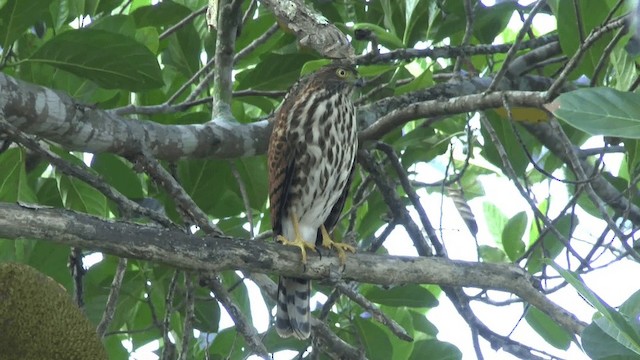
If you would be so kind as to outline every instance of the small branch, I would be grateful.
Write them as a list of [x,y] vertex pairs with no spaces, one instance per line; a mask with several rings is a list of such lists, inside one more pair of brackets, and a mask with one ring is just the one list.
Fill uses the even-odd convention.
[[[472,35],[473,30],[474,14],[474,6],[470,0],[464,0],[464,6],[466,22],[465,31],[461,44],[464,46],[468,46]],[[466,57],[465,55],[460,55],[462,56],[458,56],[455,63],[453,72],[458,73],[462,67],[462,63],[464,62]]]
[[40,143],[17,129],[11,124],[0,118],[0,131],[9,135],[11,139],[37,154],[41,156],[62,173],[80,179],[98,190],[108,198],[116,203],[122,211],[140,215],[151,219],[166,227],[174,227],[173,222],[162,214],[144,207],[129,199],[114,188],[85,168],[72,164],[68,162],[49,150],[40,145]]
[[498,108],[503,106],[502,96],[507,96],[512,104],[519,106],[541,108],[544,103],[544,94],[538,92],[522,91],[509,91],[500,93],[478,94],[456,97],[444,100],[432,100],[414,103],[402,108],[395,110],[380,118],[374,123],[359,133],[359,140],[372,140],[377,139],[388,133],[393,129],[404,124],[409,121],[421,118],[428,118],[459,113],[472,112],[494,108]]
[[483,127],[489,135],[491,141],[494,145],[502,163],[502,168],[505,174],[511,181],[518,191],[523,199],[527,202],[532,211],[538,219],[541,219],[545,226],[553,232],[571,254],[581,261],[584,261],[580,255],[570,246],[570,239],[560,232],[546,215],[540,211],[539,207],[530,196],[528,189],[520,183],[519,178],[512,166],[507,153],[498,136],[495,130],[484,114],[482,114],[480,118]]
[[72,277],[74,281],[74,298],[76,305],[80,308],[84,308],[84,293],[83,278],[86,273],[83,263],[83,254],[81,248],[73,247],[69,256],[69,266]]
[[171,316],[173,312],[175,291],[177,282],[180,272],[179,270],[175,270],[169,285],[165,299],[165,312],[162,325],[163,344],[163,348],[160,360],[170,360],[175,358],[175,345],[171,341],[169,337],[170,321]]
[[178,360],[187,360],[189,357],[190,342],[193,335],[193,327],[195,306],[195,290],[190,273],[184,272],[185,288],[185,315],[183,325],[182,347],[179,355]]
[[396,192],[394,183],[393,185],[378,162],[376,162],[370,153],[364,150],[358,150],[358,161],[364,170],[370,173],[373,179],[381,193],[393,216],[395,221],[403,225],[412,241],[417,251],[420,256],[430,256],[432,252],[422,232],[417,225],[412,219],[408,211]]
[[[397,60],[406,61],[410,61],[417,58],[429,58],[434,60],[441,58],[454,58],[462,56],[487,55],[507,53],[514,44],[508,44],[490,45],[483,44],[479,45],[475,45],[452,47],[454,46],[435,47],[424,49],[415,49],[411,48],[394,50],[383,54],[369,53],[363,55],[357,56],[355,60],[358,65],[366,65],[382,63],[389,63]],[[538,38],[522,42],[519,49],[534,49],[553,42],[558,42],[558,35],[548,35]]]
[[609,32],[620,27],[624,26],[627,20],[626,16],[608,23],[601,27],[593,30],[581,45],[579,48],[547,91],[546,94],[546,98],[547,102],[552,100],[557,94],[570,74],[578,65],[588,48],[595,44],[596,41]]
[[244,181],[240,175],[234,163],[230,162],[229,164],[233,175],[238,185],[243,202],[245,209],[246,218],[250,228],[250,238],[254,238],[255,234],[253,216],[253,212],[251,207],[249,198]]
[[495,90],[502,78],[507,72],[509,68],[509,65],[515,57],[517,52],[520,48],[520,44],[529,30],[534,17],[541,8],[546,4],[546,0],[538,0],[534,7],[532,9],[517,35],[515,40],[512,46],[509,50],[504,60],[501,68],[498,73],[494,76],[493,80],[490,86],[487,88],[486,93],[489,93]]
[[215,56],[214,81],[212,92],[214,97],[213,104],[213,117],[220,116],[225,117],[230,116],[230,106],[232,98],[232,74],[234,59],[235,42],[240,19],[240,0],[218,0],[218,8],[217,35]]
[[173,199],[181,210],[190,217],[190,219],[204,231],[208,234],[210,233],[219,235],[223,233],[209,220],[207,215],[201,210],[193,200],[167,170],[164,169],[156,160],[143,155],[141,155],[133,159],[138,166],[153,178],[158,184],[162,186]]
[[159,40],[163,40],[170,35],[175,32],[198,16],[205,14],[208,6],[203,6],[203,7],[193,12],[184,18],[174,25],[169,28],[159,35]]
[[386,155],[397,174],[403,189],[417,213],[424,229],[427,234],[432,245],[436,251],[436,255],[441,256],[446,256],[446,250],[443,245],[439,240],[422,204],[419,197],[411,184],[406,172],[393,148],[385,143],[378,142],[375,147],[384,152]]
[[269,353],[259,337],[258,333],[245,316],[240,309],[231,299],[229,294],[216,274],[203,279],[205,283],[215,295],[217,301],[225,308],[235,324],[237,330],[244,338],[248,347],[252,350],[253,353],[258,355],[265,359],[269,359]]
[[127,258],[120,258],[111,285],[110,293],[109,293],[103,314],[100,322],[97,327],[97,332],[99,337],[104,338],[107,331],[114,316],[119,295],[122,285],[123,278],[127,267]]
[[234,63],[238,62],[238,61],[247,56],[253,51],[261,45],[267,42],[279,29],[278,24],[275,24],[268,29],[262,34],[254,40],[244,48],[236,53],[234,57]]
[[365,310],[369,312],[373,317],[376,320],[387,327],[391,332],[399,338],[405,341],[412,342],[413,338],[394,320],[390,318],[385,314],[376,306],[367,299],[344,282],[340,281],[336,284],[336,288],[343,294],[361,306]]

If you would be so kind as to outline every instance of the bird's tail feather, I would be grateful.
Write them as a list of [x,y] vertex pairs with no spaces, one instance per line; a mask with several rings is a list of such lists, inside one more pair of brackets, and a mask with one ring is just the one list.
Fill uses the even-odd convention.
[[276,323],[276,331],[282,337],[286,337],[293,336],[299,339],[307,339],[310,334],[310,311],[309,307],[310,287],[310,281],[305,279],[280,277],[278,289]]

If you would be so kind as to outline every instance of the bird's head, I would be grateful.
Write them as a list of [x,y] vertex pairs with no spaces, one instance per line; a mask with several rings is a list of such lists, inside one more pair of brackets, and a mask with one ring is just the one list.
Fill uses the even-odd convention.
[[320,69],[313,74],[311,80],[321,87],[332,88],[347,88],[360,87],[364,85],[364,81],[360,77],[354,65],[348,64],[331,64]]

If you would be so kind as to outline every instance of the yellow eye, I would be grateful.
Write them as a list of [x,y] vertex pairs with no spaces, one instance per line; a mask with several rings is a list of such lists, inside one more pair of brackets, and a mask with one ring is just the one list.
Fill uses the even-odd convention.
[[345,69],[341,68],[340,68],[336,70],[336,72],[337,76],[341,78],[346,78],[347,76],[347,71]]

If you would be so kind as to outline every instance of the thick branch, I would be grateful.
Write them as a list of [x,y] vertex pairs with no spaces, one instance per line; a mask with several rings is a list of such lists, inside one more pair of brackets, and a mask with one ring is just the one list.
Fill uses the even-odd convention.
[[328,21],[325,17],[311,9],[301,0],[261,0],[261,3],[268,7],[278,19],[280,23],[284,25],[290,30],[294,32],[301,46],[311,48],[325,57],[336,59],[352,58],[354,55],[354,51],[350,43],[344,34],[334,25]]
[[[329,278],[331,272],[340,267],[339,258],[310,254],[305,268],[300,262],[299,251],[273,243],[214,237],[199,238],[177,231],[133,223],[108,221],[95,217],[65,210],[0,203],[0,237],[10,239],[31,238],[103,252],[121,257],[136,258],[166,264],[180,269],[203,271],[219,271],[233,269],[255,272],[263,272],[314,279]],[[356,254],[349,257],[342,273],[343,279],[386,285],[394,285],[410,283],[429,283],[450,286],[476,287],[511,292],[536,306],[572,333],[580,334],[585,325],[568,312],[548,300],[533,286],[534,280],[524,270],[511,265],[476,263],[435,258],[385,256],[366,254]]]
[[159,159],[172,160],[187,156],[194,157],[214,156],[220,158],[247,156],[264,153],[267,147],[270,125],[266,120],[248,124],[232,123],[221,119],[202,125],[174,125],[168,126],[148,121],[131,120],[120,117],[108,112],[77,103],[69,96],[40,86],[30,84],[0,73],[0,116],[27,133],[40,136],[58,143],[69,150],[77,150],[95,153],[107,152],[128,156],[139,154],[144,150]]

